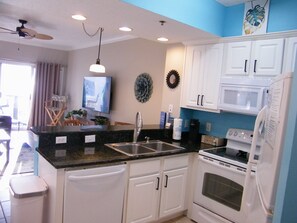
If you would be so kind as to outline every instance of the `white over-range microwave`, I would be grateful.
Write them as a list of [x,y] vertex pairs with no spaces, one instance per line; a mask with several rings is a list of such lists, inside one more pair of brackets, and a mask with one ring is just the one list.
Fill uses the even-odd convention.
[[252,115],[257,115],[261,108],[266,104],[267,98],[268,88],[270,81],[269,79],[242,78],[236,78],[224,77],[226,78],[221,78],[219,100],[219,109],[223,111],[238,113]]

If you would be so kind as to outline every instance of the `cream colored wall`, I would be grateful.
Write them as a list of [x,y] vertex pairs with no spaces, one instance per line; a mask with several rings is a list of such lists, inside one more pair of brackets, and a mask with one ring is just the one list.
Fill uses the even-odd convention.
[[[184,45],[179,43],[180,44],[172,44],[168,46],[166,56],[166,62],[165,67],[164,80],[162,96],[162,104],[161,108],[163,112],[164,111],[168,112],[169,105],[172,104],[173,106],[173,114],[172,112],[173,117],[179,117],[180,115],[180,103],[181,87],[181,83],[183,72],[184,57],[185,49]],[[180,82],[179,84],[176,88],[172,89],[167,86],[166,81],[166,77],[168,73],[171,70],[175,70],[179,73],[180,77]]]
[[59,63],[63,65],[67,65],[68,57],[68,52],[59,50],[45,48],[26,45],[22,44],[23,41],[35,41],[33,40],[21,40],[19,44],[1,41],[0,42],[0,59],[3,60],[9,60],[14,61],[31,63],[35,63],[38,61],[54,63]]
[[[118,121],[133,123],[135,122],[135,115],[138,110],[142,113],[144,124],[157,124],[159,123],[162,100],[162,93],[164,78],[164,71],[167,45],[161,43],[145,40],[140,38],[109,44],[103,45],[101,49],[101,62],[106,68],[106,75],[113,76],[113,91],[112,106],[110,116],[111,122]],[[68,68],[68,73],[66,83],[66,93],[70,98],[69,109],[77,109],[81,107],[82,95],[82,82],[84,76],[94,76],[88,70],[90,65],[96,61],[98,47],[85,48],[87,49],[76,50],[69,53]],[[134,82],[138,75],[144,72],[150,74],[153,80],[153,93],[149,101],[145,103],[141,103],[137,101],[134,95]]]
[[[116,43],[103,45],[101,51],[101,63],[105,65],[107,71],[106,75],[113,76],[113,97],[111,114],[110,115],[112,123],[118,121],[134,123],[135,115],[138,110],[143,114],[144,124],[159,124],[160,110],[167,111],[169,103],[174,105],[173,114],[177,118],[179,115],[180,84],[176,89],[169,89],[165,82],[166,74],[172,69],[176,70],[182,75],[184,56],[184,48],[182,44],[175,44],[169,45],[150,41],[142,39],[133,39]],[[76,109],[81,107],[82,93],[82,82],[84,76],[90,76],[95,75],[88,71],[90,64],[95,62],[98,51],[98,47],[93,47],[69,52],[45,48],[31,46],[0,41],[0,60],[10,60],[24,62],[34,63],[38,61],[43,61],[56,63],[60,63],[67,66],[66,87],[66,93],[69,97],[69,101],[68,110]],[[136,100],[134,94],[134,83],[137,76],[144,72],[149,73],[153,80],[154,85],[152,97],[147,103],[141,103]]]

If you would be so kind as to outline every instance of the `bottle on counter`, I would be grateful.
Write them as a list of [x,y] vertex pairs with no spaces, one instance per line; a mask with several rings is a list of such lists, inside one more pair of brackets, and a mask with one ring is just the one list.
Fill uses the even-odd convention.
[[173,125],[173,140],[177,140],[177,141],[181,140],[182,124],[182,119],[178,118],[174,118]]

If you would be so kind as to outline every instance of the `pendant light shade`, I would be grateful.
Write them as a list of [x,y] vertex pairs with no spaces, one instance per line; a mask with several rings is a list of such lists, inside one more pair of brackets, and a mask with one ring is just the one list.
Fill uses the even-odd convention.
[[92,64],[89,69],[90,72],[103,73],[105,73],[105,68],[104,66],[100,64],[100,56],[101,44],[101,40],[102,36],[103,28],[100,28],[99,42],[98,47],[98,57],[95,64]]
[[101,65],[99,60],[97,60],[96,63],[91,65],[89,69],[90,72],[103,73],[105,73],[105,67],[102,65]]

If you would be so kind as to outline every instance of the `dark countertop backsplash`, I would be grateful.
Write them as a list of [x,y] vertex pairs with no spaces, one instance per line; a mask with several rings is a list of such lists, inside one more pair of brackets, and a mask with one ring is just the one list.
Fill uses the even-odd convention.
[[[178,152],[170,153],[147,155],[132,157],[127,156],[111,149],[104,145],[107,143],[132,142],[134,126],[130,126],[114,126],[104,127],[92,126],[83,128],[80,126],[54,127],[34,127],[30,130],[35,134],[39,136],[39,144],[36,150],[56,168],[65,168],[109,163],[118,162],[124,162],[129,160],[146,158],[192,152],[197,152],[201,149],[213,147],[205,144],[188,142],[187,137],[187,133],[182,133],[182,140],[178,142],[172,141],[172,129],[161,128],[157,125],[147,125],[143,127],[137,141],[145,141],[145,137],[149,137],[152,140],[160,140],[179,145],[187,149]],[[67,136],[67,143],[59,144],[54,143],[57,136]],[[95,135],[96,141],[95,143],[85,143],[85,135]]]

